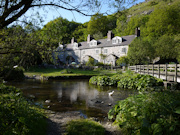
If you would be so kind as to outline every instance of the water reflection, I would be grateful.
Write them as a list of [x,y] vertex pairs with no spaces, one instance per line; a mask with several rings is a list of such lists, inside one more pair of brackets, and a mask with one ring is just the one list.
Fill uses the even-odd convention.
[[[26,97],[31,97],[28,95],[32,95],[36,98],[34,98],[35,102],[41,103],[43,104],[51,110],[56,111],[62,112],[71,111],[79,111],[83,113],[89,117],[102,117],[107,116],[107,113],[110,108],[118,101],[127,98],[130,94],[134,94],[134,92],[129,90],[117,90],[117,88],[111,87],[100,87],[92,85],[89,85],[88,80],[75,80],[53,81],[43,82],[29,80],[23,81],[25,82],[8,83],[8,85],[13,85],[23,90],[23,92]],[[108,95],[108,92],[114,91],[114,94],[111,96]],[[52,101],[48,103],[45,103],[46,99]]]

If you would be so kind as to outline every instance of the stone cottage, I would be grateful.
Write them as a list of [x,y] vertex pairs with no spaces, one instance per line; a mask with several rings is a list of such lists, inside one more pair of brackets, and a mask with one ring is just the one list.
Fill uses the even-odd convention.
[[77,42],[74,37],[72,39],[70,44],[66,44],[66,45],[59,44],[59,46],[55,51],[53,55],[54,59],[56,59],[57,64],[69,64],[73,62],[77,63],[78,64],[84,64],[90,59],[88,58],[93,58],[95,62],[102,62],[105,64],[110,64],[114,66],[115,66],[116,61],[119,57],[126,56],[127,54],[128,48],[128,46],[136,37],[140,36],[140,29],[138,28],[136,28],[135,33],[135,35],[121,36],[123,37],[115,36],[114,38],[114,34],[110,31],[108,31],[107,35],[107,39],[103,39],[97,40],[93,39],[90,34],[87,37],[87,41],[82,42],[78,43]]

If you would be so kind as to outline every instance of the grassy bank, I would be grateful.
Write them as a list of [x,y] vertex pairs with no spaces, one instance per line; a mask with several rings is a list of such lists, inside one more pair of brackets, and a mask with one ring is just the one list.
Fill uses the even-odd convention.
[[0,134],[7,135],[17,134],[20,135],[42,135],[46,134],[46,130],[45,130],[47,125],[45,117],[43,114],[42,110],[32,105],[31,105],[30,101],[27,101],[22,95],[21,91],[15,88],[16,87],[5,86],[4,84],[0,84]]
[[107,70],[97,70],[95,71],[91,70],[75,69],[61,69],[45,68],[32,68],[30,69],[24,73],[25,75],[30,76],[36,75],[37,76],[46,76],[44,77],[53,76],[78,76],[89,75],[93,76],[98,75],[106,75],[111,76],[115,74],[116,73],[115,71]]
[[97,122],[91,120],[85,119],[78,119],[80,120],[76,120],[70,121],[67,125],[67,135],[103,135],[105,134],[105,130],[102,125]]

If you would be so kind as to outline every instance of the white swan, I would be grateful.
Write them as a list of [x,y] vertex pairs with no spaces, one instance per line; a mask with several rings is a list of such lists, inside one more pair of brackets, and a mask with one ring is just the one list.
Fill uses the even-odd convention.
[[111,96],[113,95],[114,91],[110,92],[109,91],[108,95]]

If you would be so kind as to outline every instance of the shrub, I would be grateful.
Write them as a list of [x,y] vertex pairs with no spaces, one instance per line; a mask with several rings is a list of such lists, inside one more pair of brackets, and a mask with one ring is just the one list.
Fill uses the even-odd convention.
[[125,134],[147,134],[145,135],[152,134],[171,134],[176,135],[180,134],[180,93],[166,92],[153,92],[155,93],[143,94],[137,95],[129,97],[127,99],[120,101],[109,111],[108,116],[109,119],[115,119],[114,123],[119,125],[119,127],[123,130]]
[[94,84],[96,85],[98,80],[98,76],[94,76],[89,79],[89,83]]
[[109,85],[110,79],[108,76],[99,76],[97,79],[97,85],[104,86],[105,86]]
[[15,80],[23,80],[25,78],[24,73],[24,69],[21,67],[18,67],[14,68],[10,69],[12,68],[4,68],[1,74],[0,75],[0,76],[4,78],[4,80],[8,81]]
[[127,71],[129,72],[127,72],[123,74],[118,74],[111,76],[113,77],[103,76],[98,76],[90,78],[90,81],[88,81],[92,84],[103,86],[116,86],[120,88],[127,89],[136,89],[141,92],[150,91],[160,90],[158,89],[163,87],[163,83],[162,79],[159,79],[149,75],[134,74],[134,73]]
[[13,87],[8,87],[2,84],[0,86],[0,132],[0,133],[4,135],[6,134],[9,135],[15,134],[30,135],[41,135],[45,134],[45,132],[44,128],[46,128],[46,121],[43,114],[42,114],[41,110],[36,107],[32,106],[22,97],[22,93],[17,89]]

